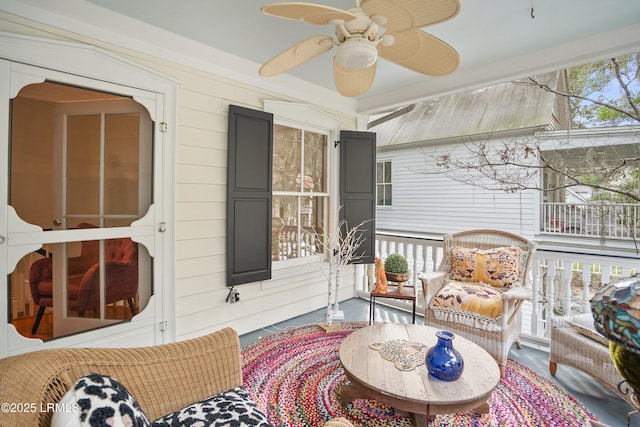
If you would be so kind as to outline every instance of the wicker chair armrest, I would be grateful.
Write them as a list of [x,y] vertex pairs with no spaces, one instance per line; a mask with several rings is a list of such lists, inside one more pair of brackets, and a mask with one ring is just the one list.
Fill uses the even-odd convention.
[[569,327],[570,325],[568,321],[565,317],[561,316],[557,316],[555,315],[550,318],[551,329],[551,333],[553,336],[554,330],[554,329],[566,327]]
[[431,299],[436,293],[443,285],[447,274],[446,272],[422,272],[418,277],[422,284],[423,293],[425,300],[425,308]]
[[502,318],[501,327],[506,330],[521,306],[522,302],[532,297],[532,291],[526,287],[514,287],[502,293]]
[[531,289],[524,287],[520,286],[516,286],[503,293],[502,296],[503,300],[525,300],[529,299],[533,296]]

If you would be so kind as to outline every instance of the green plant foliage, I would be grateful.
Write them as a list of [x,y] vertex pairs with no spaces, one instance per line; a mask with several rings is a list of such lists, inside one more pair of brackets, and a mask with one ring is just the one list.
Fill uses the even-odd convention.
[[385,272],[399,274],[408,273],[408,263],[405,257],[399,254],[395,253],[396,254],[391,254],[385,259],[384,266]]
[[640,69],[640,53],[635,53],[578,66],[567,69],[568,91],[570,98],[572,120],[574,128],[601,127],[629,125],[637,125],[640,120],[638,113],[638,107],[640,103],[640,85],[638,80]]

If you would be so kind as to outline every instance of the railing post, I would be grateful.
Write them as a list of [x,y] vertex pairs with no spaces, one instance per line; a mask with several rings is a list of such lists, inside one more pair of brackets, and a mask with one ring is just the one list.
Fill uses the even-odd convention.
[[539,336],[539,326],[540,319],[539,312],[540,288],[539,284],[540,282],[540,278],[541,262],[540,258],[534,258],[532,266],[532,293],[531,324],[530,322],[531,334],[534,336]]
[[[564,296],[563,300],[564,316],[570,316],[572,311],[572,290],[571,286],[572,280],[572,263],[567,261],[562,261],[561,268],[560,282],[564,284]],[[568,264],[569,268],[566,268]]]
[[585,313],[590,312],[590,296],[591,274],[591,264],[583,262],[582,272],[583,288],[583,312]]
[[556,266],[555,261],[548,261],[547,266],[545,278],[545,284],[547,299],[547,309],[545,319],[547,323],[552,315],[554,315],[555,296],[554,298],[555,291],[554,284],[555,278]]

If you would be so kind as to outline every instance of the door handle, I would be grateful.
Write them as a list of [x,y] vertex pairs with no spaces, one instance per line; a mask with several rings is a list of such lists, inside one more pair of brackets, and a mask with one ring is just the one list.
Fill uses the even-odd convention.
[[4,235],[0,235],[0,243],[4,243],[6,239]]
[[58,226],[60,226],[62,224],[62,220],[59,218],[57,218],[53,220],[53,225]]

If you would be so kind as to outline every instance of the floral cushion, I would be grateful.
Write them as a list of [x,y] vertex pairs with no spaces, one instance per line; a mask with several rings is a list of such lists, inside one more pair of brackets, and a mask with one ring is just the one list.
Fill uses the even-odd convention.
[[187,427],[241,427],[250,426],[271,427],[266,415],[258,409],[253,400],[245,389],[241,387],[237,387],[224,392],[165,416],[153,422],[152,427]]
[[520,271],[521,251],[518,247],[497,248],[485,250],[457,247],[452,248],[451,253],[452,257],[451,280],[467,282],[482,282],[496,287],[505,288],[509,288],[520,283]]
[[91,373],[79,379],[74,386],[63,397],[59,406],[64,409],[53,413],[51,427],[146,427],[151,425],[149,421],[136,400],[121,383],[109,376]]
[[451,281],[441,288],[431,301],[432,307],[449,308],[469,312],[473,312],[491,318],[498,318],[502,313],[502,297],[500,291],[488,286],[476,283],[455,281]]

